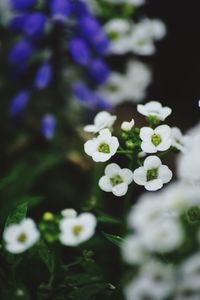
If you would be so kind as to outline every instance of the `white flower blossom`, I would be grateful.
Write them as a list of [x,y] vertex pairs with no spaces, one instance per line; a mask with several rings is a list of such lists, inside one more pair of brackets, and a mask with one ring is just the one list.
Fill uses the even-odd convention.
[[122,130],[127,132],[131,131],[134,126],[135,122],[133,118],[130,122],[126,121],[125,121],[121,124],[121,128]]
[[141,146],[142,150],[147,153],[155,153],[159,151],[164,151],[168,150],[171,146],[172,142],[171,135],[171,128],[167,125],[162,125],[153,129],[149,127],[145,127],[141,128],[140,133],[140,137],[142,141]]
[[116,164],[114,163],[110,163],[105,169],[105,176],[101,177],[99,181],[99,186],[103,191],[107,192],[111,192],[116,196],[120,197],[125,195],[126,194],[128,189],[128,185],[132,182],[133,178],[133,172],[130,170],[126,168],[122,169]]
[[139,113],[147,117],[154,117],[161,121],[163,121],[170,115],[172,111],[171,108],[167,107],[163,107],[160,102],[155,101],[151,101],[143,105],[141,104],[137,105],[137,109]]
[[113,105],[117,105],[124,102],[124,101],[139,102],[145,98],[147,89],[152,80],[152,74],[150,69],[143,63],[136,60],[130,60],[127,64],[126,69],[126,73],[124,74],[119,73],[115,72],[111,73],[106,84],[98,89],[98,93],[103,97],[110,103]]
[[142,239],[145,246],[149,251],[154,251],[160,253],[165,253],[173,251],[180,247],[184,240],[184,235],[183,230],[180,224],[176,219],[170,218],[165,217],[158,221],[153,222],[150,224],[148,224],[148,230],[144,231]]
[[180,273],[182,278],[185,282],[190,281],[190,287],[195,290],[196,289],[198,289],[200,294],[200,289],[199,285],[200,279],[200,255],[199,253],[195,253],[197,254],[194,254],[185,261],[184,262],[181,266],[180,269]]
[[185,138],[182,133],[180,129],[177,127],[172,127],[171,130],[172,146],[176,148],[178,150],[183,152],[185,149]]
[[162,188],[163,184],[168,183],[172,178],[172,173],[170,169],[165,165],[164,164],[163,166],[161,161],[158,157],[154,156],[150,156],[145,159],[143,167],[140,167],[134,171],[133,178],[135,182],[136,183],[145,187],[146,190],[151,191],[155,191],[161,188]]
[[12,224],[8,226],[5,230],[3,234],[3,238],[5,242],[5,246],[7,250],[8,251],[15,254],[21,253],[25,251],[31,247],[39,240],[40,234],[33,220],[29,218],[23,220],[18,224]]
[[84,144],[84,149],[87,155],[91,156],[94,161],[99,162],[104,162],[110,159],[116,152],[119,146],[119,142],[117,138],[112,136],[110,131],[108,130],[110,129],[102,129],[99,134],[99,136],[88,141]]
[[113,126],[113,125],[116,120],[116,116],[110,114],[109,112],[105,111],[101,111],[95,116],[94,120],[94,124],[88,125],[84,127],[84,129],[87,133],[88,132],[96,133],[105,128],[109,128]]
[[96,226],[97,223],[96,218],[93,214],[89,213],[83,213],[78,216],[73,218],[65,218],[60,221],[60,230],[61,232],[59,238],[61,243],[67,246],[77,246],[82,243],[88,240],[94,235]]
[[122,245],[122,256],[125,262],[129,264],[137,265],[143,263],[148,257],[147,251],[145,247],[141,237],[138,235],[128,235],[130,236],[126,237]]
[[146,262],[141,269],[137,278],[132,280],[125,289],[126,300],[141,300],[145,299],[156,300],[162,300],[166,299],[170,295],[174,288],[174,270],[172,266],[167,266],[158,261],[154,260],[150,260],[147,264]]

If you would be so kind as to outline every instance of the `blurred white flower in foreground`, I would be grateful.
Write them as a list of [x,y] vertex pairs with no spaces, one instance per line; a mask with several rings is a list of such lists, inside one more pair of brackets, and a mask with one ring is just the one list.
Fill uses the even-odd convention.
[[145,0],[106,0],[106,2],[114,4],[118,5],[116,4],[133,4],[135,6],[140,6],[144,4],[145,4]]
[[14,13],[11,8],[9,4],[10,1],[8,0],[1,0],[0,3],[0,24],[7,25],[9,21],[13,18],[14,14]]
[[119,146],[119,142],[117,138],[112,136],[110,131],[108,130],[110,129],[102,129],[99,134],[98,137],[94,138],[91,140],[87,141],[84,145],[84,149],[87,155],[91,156],[94,161],[97,162],[104,162],[110,159],[116,152]]
[[103,191],[107,192],[111,192],[116,196],[120,197],[125,195],[126,194],[128,189],[128,185],[133,181],[133,172],[130,170],[126,168],[121,169],[117,164],[113,163],[108,165],[105,169],[105,176],[101,177],[99,181],[99,186]]
[[174,270],[172,266],[168,266],[158,261],[154,260],[150,260],[149,262],[144,264],[141,269],[137,278],[132,280],[125,288],[125,295],[127,300],[141,300],[145,299],[154,300],[163,300],[167,298],[171,293],[174,287]]
[[115,106],[125,101],[138,102],[142,101],[145,98],[147,89],[152,80],[152,75],[150,70],[144,63],[134,60],[132,60],[127,63],[126,73],[124,74],[115,72],[111,73],[106,84],[99,89],[99,94],[103,97],[110,103]]
[[151,101],[143,105],[142,104],[138,104],[137,109],[139,113],[147,117],[148,118],[150,118],[154,117],[161,121],[163,121],[172,113],[172,109],[168,107],[163,107],[160,102],[155,101]]
[[155,153],[159,151],[164,151],[168,150],[171,146],[172,142],[171,135],[171,128],[167,125],[162,125],[153,129],[149,127],[145,127],[141,128],[140,133],[140,137],[142,141],[141,146],[142,150],[147,153]]
[[143,167],[140,167],[134,171],[133,177],[135,182],[136,183],[145,187],[146,190],[151,191],[155,191],[162,188],[163,184],[168,183],[172,178],[172,173],[170,169],[165,165],[162,165],[162,163],[160,159],[156,156],[150,156],[145,159]]
[[77,211],[72,208],[67,208],[61,211],[61,215],[66,218],[73,218],[77,216]]
[[36,226],[36,225],[32,219],[27,218],[22,221],[18,224],[12,224],[8,226],[5,230],[3,234],[3,238],[5,242],[5,246],[7,250],[8,251],[15,254],[21,253],[25,251],[29,248],[33,246],[39,239],[40,238],[40,234]]
[[69,218],[65,218],[60,221],[60,230],[61,232],[59,238],[61,243],[67,246],[76,246],[88,240],[94,235],[97,222],[96,218],[93,214],[89,213],[83,213],[78,216]]
[[143,263],[148,257],[148,253],[145,248],[143,241],[140,235],[128,235],[130,236],[126,237],[123,243],[122,248],[122,254],[123,258],[126,263],[131,264],[137,265]]
[[94,124],[85,126],[84,129],[87,133],[88,132],[96,133],[105,128],[109,128],[112,127],[116,119],[116,116],[111,115],[109,112],[105,111],[101,111],[95,116],[94,120]]
[[185,138],[184,145],[185,145],[183,153],[179,154],[177,161],[177,169],[178,175],[180,179],[185,181],[186,182],[194,184],[200,184],[200,161],[199,157],[200,149],[200,127],[198,124],[194,129],[189,131],[187,135],[187,138]]

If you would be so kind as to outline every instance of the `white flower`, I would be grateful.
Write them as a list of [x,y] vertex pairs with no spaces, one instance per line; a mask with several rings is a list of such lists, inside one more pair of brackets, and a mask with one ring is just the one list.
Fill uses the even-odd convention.
[[184,151],[185,147],[185,140],[183,135],[181,131],[178,127],[174,127],[172,128],[171,129],[172,145],[174,147],[180,151]]
[[6,26],[15,15],[15,14],[10,5],[10,1],[6,0],[1,0],[0,3],[0,23]]
[[147,89],[152,80],[152,75],[151,71],[146,64],[136,60],[130,60],[127,64],[126,69],[126,73],[124,74],[114,72],[110,74],[107,83],[103,86],[99,88],[98,93],[113,105],[117,105],[124,102],[124,101],[139,102],[145,98]]
[[139,104],[137,107],[138,112],[143,115],[147,117],[156,117],[158,120],[163,121],[170,115],[172,111],[171,108],[167,107],[163,107],[160,102],[155,101],[151,101],[143,105]]
[[117,19],[112,19],[105,24],[104,26],[104,30],[111,40],[110,50],[110,54],[123,54],[127,53],[129,49],[128,46],[129,45],[128,41],[132,25],[129,21],[121,19],[119,19],[115,18]]
[[126,263],[136,265],[143,263],[147,258],[147,251],[143,243],[142,238],[138,235],[128,235],[130,236],[126,237],[122,245],[122,253],[123,259]]
[[5,230],[3,234],[3,238],[6,244],[5,246],[7,250],[8,251],[15,254],[21,253],[25,251],[29,248],[31,247],[39,240],[40,234],[33,220],[28,218],[22,221],[18,224],[13,224],[8,226]]
[[170,295],[174,288],[174,271],[172,267],[165,264],[160,263],[160,261],[152,260],[145,264],[144,264],[139,273],[138,277],[134,280],[130,282],[128,286],[126,286],[125,290],[126,300],[142,300],[146,299],[153,300],[164,300]]
[[160,125],[162,126],[158,126],[155,130],[149,127],[145,127],[141,128],[140,133],[140,137],[142,141],[141,146],[142,150],[147,153],[155,153],[158,151],[164,151],[168,150],[171,146],[172,142],[171,135],[171,128],[167,125]]
[[133,27],[132,34],[131,34],[129,39],[130,49],[135,53],[141,55],[151,55],[155,53],[156,49],[154,43],[154,41],[162,39],[166,34],[166,27],[165,25],[162,21],[155,19],[152,20],[147,18],[141,21]]
[[180,270],[181,276],[183,281],[184,280],[186,282],[190,281],[190,285],[191,289],[198,289],[200,293],[199,285],[200,279],[200,255],[199,253],[195,253],[197,254],[194,254],[190,257],[181,265]]
[[67,246],[76,246],[88,240],[93,236],[95,232],[95,228],[97,223],[96,218],[93,214],[89,213],[83,213],[78,216],[73,218],[65,218],[60,221],[60,230],[61,232],[59,238],[62,244],[66,245]]
[[133,4],[135,6],[140,6],[144,4],[145,2],[145,0],[107,0],[108,3],[117,4],[115,5],[120,4]]
[[139,185],[143,185],[146,189],[147,190],[151,191],[155,191],[161,188],[162,188],[163,184],[168,183],[172,178],[172,173],[170,169],[165,165],[164,164],[163,166],[161,161],[158,157],[154,156],[150,156],[145,159],[143,167],[140,167],[134,171],[133,178],[135,182]]
[[104,162],[110,159],[116,152],[119,146],[119,142],[117,138],[112,136],[110,131],[108,130],[110,129],[102,129],[99,134],[99,136],[88,141],[84,144],[84,149],[86,153],[87,154],[92,157],[93,160],[97,162]]
[[77,216],[77,211],[72,208],[68,208],[66,209],[65,209],[61,211],[61,215],[66,218],[73,218]]
[[114,123],[116,119],[116,116],[112,116],[111,114],[106,111],[102,111],[97,114],[94,119],[94,124],[85,126],[84,129],[87,133],[88,132],[96,133],[105,128],[111,128]]
[[122,130],[127,132],[131,131],[131,130],[133,127],[135,123],[134,119],[133,118],[130,122],[126,121],[125,121],[121,124],[121,128]]
[[165,217],[156,222],[152,222],[152,223],[148,225],[148,230],[144,231],[143,234],[142,239],[145,246],[149,251],[154,251],[159,253],[163,253],[170,252],[180,247],[184,240],[184,236],[182,227],[181,226],[177,220],[171,218],[167,218]]
[[101,177],[99,181],[99,185],[102,190],[106,192],[111,192],[116,196],[120,197],[125,195],[126,194],[128,189],[128,185],[132,182],[133,178],[133,174],[132,171],[126,168],[122,169],[116,164],[114,163],[110,163],[105,169],[105,176]]

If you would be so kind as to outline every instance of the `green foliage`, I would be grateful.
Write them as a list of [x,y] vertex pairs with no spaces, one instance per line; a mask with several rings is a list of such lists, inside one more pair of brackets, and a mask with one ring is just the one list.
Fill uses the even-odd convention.
[[102,231],[103,236],[109,241],[115,245],[119,247],[121,247],[122,243],[123,243],[123,239],[119,236],[114,235],[103,232]]

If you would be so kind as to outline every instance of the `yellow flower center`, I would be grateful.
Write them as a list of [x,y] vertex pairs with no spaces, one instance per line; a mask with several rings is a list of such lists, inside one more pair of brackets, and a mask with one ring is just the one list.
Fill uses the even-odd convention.
[[155,134],[153,135],[151,140],[154,145],[157,146],[161,143],[162,140],[161,139],[160,135],[157,135]]
[[83,227],[79,225],[75,226],[73,228],[73,233],[75,236],[79,236],[83,229]]
[[158,169],[150,169],[152,170],[148,170],[147,173],[147,181],[151,181],[152,180],[157,179],[158,175]]
[[104,143],[103,143],[99,145],[98,150],[99,152],[104,153],[110,153],[110,148],[108,144]]
[[113,187],[121,183],[123,183],[123,181],[121,177],[122,176],[117,175],[110,178],[111,185],[113,186]]
[[27,238],[27,235],[26,234],[22,232],[18,237],[17,240],[18,242],[22,243],[26,242]]

